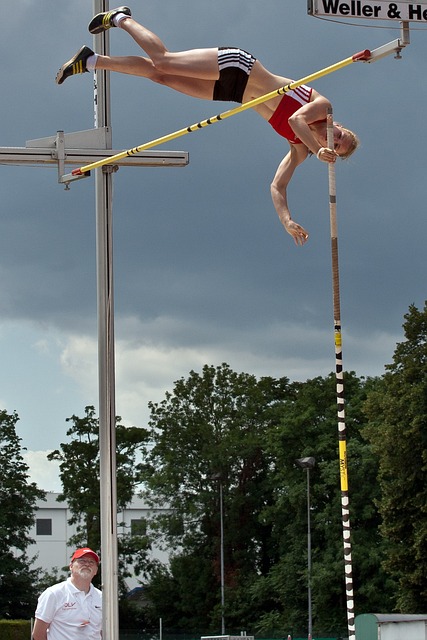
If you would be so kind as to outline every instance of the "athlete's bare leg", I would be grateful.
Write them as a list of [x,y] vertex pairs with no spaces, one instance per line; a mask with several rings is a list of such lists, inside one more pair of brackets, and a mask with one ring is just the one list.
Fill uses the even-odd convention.
[[100,69],[147,78],[154,82],[164,85],[170,88],[190,96],[202,99],[212,100],[215,80],[211,80],[173,75],[168,74],[158,70],[154,65],[151,59],[138,56],[125,56],[123,57],[99,55],[97,58],[96,69]]
[[209,80],[216,80],[219,76],[218,62],[217,58],[218,52],[217,48],[197,49],[179,52],[169,52],[164,44],[158,36],[134,20],[132,17],[123,19],[120,23],[120,27],[130,35],[135,41],[148,55],[157,70],[167,74]]

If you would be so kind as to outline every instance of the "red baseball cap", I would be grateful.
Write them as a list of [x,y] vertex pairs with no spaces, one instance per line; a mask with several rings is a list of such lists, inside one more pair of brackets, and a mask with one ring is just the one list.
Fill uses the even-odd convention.
[[92,550],[89,548],[78,548],[74,553],[71,559],[71,562],[85,555],[89,555],[93,557],[99,565],[100,560],[98,555]]

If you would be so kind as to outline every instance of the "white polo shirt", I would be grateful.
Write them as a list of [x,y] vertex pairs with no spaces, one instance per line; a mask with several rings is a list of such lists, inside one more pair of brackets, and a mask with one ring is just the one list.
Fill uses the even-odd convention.
[[39,596],[35,617],[49,624],[48,635],[48,640],[100,640],[102,633],[102,592],[91,584],[88,594],[77,589],[69,579],[48,588]]

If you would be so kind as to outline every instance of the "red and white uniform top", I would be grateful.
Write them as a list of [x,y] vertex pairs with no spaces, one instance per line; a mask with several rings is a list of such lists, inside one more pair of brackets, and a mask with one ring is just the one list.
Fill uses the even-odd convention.
[[268,121],[278,134],[285,138],[292,144],[302,144],[301,140],[297,138],[295,133],[290,126],[288,120],[295,112],[310,101],[313,89],[305,85],[302,85],[294,89],[286,92],[275,111]]

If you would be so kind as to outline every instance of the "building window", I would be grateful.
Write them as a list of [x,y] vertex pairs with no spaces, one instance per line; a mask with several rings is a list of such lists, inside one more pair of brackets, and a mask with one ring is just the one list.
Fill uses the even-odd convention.
[[52,519],[47,519],[39,518],[41,519],[36,519],[36,535],[52,535]]
[[131,522],[131,535],[134,536],[145,536],[147,531],[146,519],[142,518],[140,519],[132,519]]

